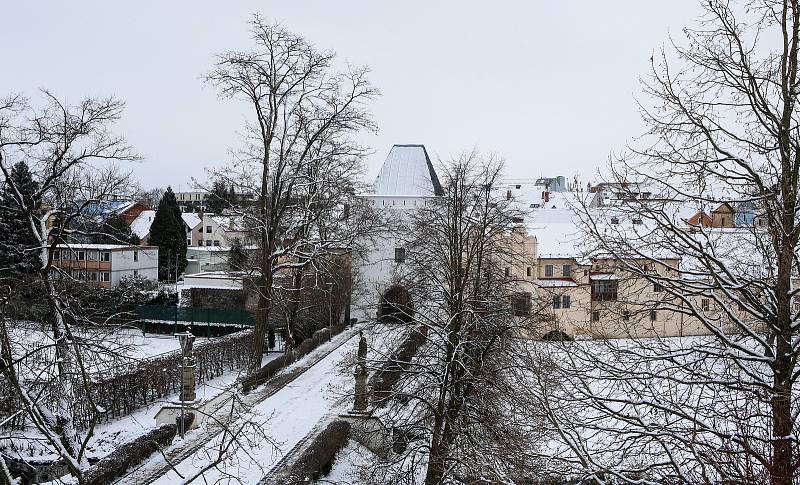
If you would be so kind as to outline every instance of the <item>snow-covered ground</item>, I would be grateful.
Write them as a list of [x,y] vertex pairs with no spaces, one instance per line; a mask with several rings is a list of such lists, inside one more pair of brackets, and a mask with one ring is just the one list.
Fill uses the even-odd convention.
[[[265,476],[281,459],[290,450],[312,430],[317,423],[327,415],[344,411],[349,403],[342,401],[341,397],[352,384],[352,376],[346,363],[356,351],[359,338],[355,336],[278,392],[258,404],[238,420],[231,428],[236,429],[248,420],[263,431],[269,439],[260,439],[250,443],[243,443],[232,455],[216,468],[212,468],[204,472],[200,482],[226,484],[255,484]],[[223,436],[219,435],[188,458],[174,465],[176,470],[185,478],[190,477],[206,467],[215,458]],[[154,483],[166,485],[183,481],[174,469]],[[153,460],[164,460],[160,456]]]
[[357,485],[363,482],[359,477],[362,470],[370,465],[370,460],[374,455],[371,451],[353,439],[349,439],[348,443],[336,456],[333,465],[329,474],[324,477],[324,483],[340,485]]
[[[101,373],[106,376],[111,372],[124,371],[129,368],[132,361],[154,357],[179,350],[180,346],[177,339],[171,335],[144,333],[134,328],[104,327],[85,329],[75,327],[73,331],[76,337],[87,343],[81,347],[84,358],[91,373]],[[9,337],[13,356],[17,359],[25,357],[17,368],[21,376],[35,375],[52,364],[52,349],[53,339],[50,333],[39,325],[31,322],[15,322],[14,326],[9,326]],[[205,338],[197,338],[196,344],[203,342]]]

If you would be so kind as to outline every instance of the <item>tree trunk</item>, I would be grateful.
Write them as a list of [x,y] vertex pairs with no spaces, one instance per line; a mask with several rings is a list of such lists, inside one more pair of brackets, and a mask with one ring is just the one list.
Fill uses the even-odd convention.
[[794,369],[794,356],[792,351],[791,310],[791,275],[794,243],[788,238],[783,241],[784,247],[778,258],[778,279],[776,287],[777,313],[775,344],[775,353],[773,367],[773,384],[771,401],[772,421],[772,471],[771,484],[776,485],[790,485],[793,477],[793,425],[791,396],[792,388],[791,376]]
[[[262,275],[257,286],[258,298],[256,320],[253,332],[249,369],[252,372],[260,368],[265,345],[265,339],[269,325],[269,318],[272,307],[272,275],[270,262],[268,256],[263,254],[261,268]],[[264,247],[262,251],[269,252],[269,247]]]
[[[293,270],[292,285],[289,292],[289,311],[287,324],[288,332],[292,337],[293,341],[298,342],[296,328],[298,311],[299,307],[300,294],[302,290],[302,269],[297,270]],[[305,334],[303,337],[307,337]]]
[[76,375],[72,344],[66,332],[64,318],[60,303],[56,296],[56,290],[51,278],[49,270],[46,266],[40,273],[46,288],[48,301],[52,315],[52,329],[55,346],[56,369],[57,373],[55,390],[56,398],[55,407],[53,411],[54,429],[58,435],[66,453],[76,461],[80,450],[80,440],[74,424],[72,405],[76,400],[73,383]]

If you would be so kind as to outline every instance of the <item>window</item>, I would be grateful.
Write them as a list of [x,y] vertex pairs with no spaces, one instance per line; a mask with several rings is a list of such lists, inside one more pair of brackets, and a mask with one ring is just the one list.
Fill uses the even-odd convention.
[[709,311],[710,309],[710,300],[706,298],[702,298],[704,299],[701,299],[701,307],[703,311]]
[[655,310],[651,310],[650,313],[650,321],[655,322],[657,319],[657,313]]
[[90,279],[93,282],[97,282],[98,280],[98,273],[95,271],[93,271],[89,273]]
[[626,310],[624,311],[623,312],[622,317],[623,321],[629,321],[630,319],[630,311]]
[[600,320],[600,312],[598,311],[592,311],[591,318],[592,321],[595,322],[599,322]]
[[133,251],[133,260],[134,262],[138,262],[138,251]]
[[592,301],[617,301],[618,280],[594,280],[591,287],[592,295]]
[[213,245],[216,246],[220,246],[220,241],[218,240],[213,240]]
[[545,276],[548,277],[552,277],[554,274],[554,266],[552,265],[546,265],[545,268]]
[[71,251],[67,249],[63,249],[65,250],[62,250],[62,260],[67,261],[71,260],[72,259],[71,255]]
[[527,267],[526,271],[527,277],[531,277],[532,275],[532,269],[531,267]]
[[191,240],[191,238],[187,238],[187,246],[191,246],[192,245]]
[[97,261],[98,257],[98,252],[93,250],[89,251],[87,251],[87,260],[92,261]]
[[138,270],[133,270],[133,276],[134,278],[138,277]]
[[54,261],[60,259],[61,252],[59,249],[55,249],[57,250],[52,251],[52,258]]
[[100,255],[100,261],[103,262],[110,262],[110,252],[102,252]]
[[212,231],[212,226],[208,225],[207,227],[206,225],[206,233],[211,233]]
[[510,275],[510,268],[508,267],[507,266],[504,270],[504,275],[507,277],[511,276]]
[[526,292],[522,292],[513,294],[511,298],[511,303],[512,309],[514,316],[526,316],[530,314],[531,310],[531,294]]
[[571,265],[563,265],[562,271],[564,277],[570,277],[571,275]]
[[571,297],[568,295],[563,295],[562,298],[562,308],[563,308],[567,309],[571,307]]
[[83,261],[87,258],[85,258],[86,254],[85,251],[80,250],[80,251],[77,252],[77,260],[79,261]]
[[394,250],[394,259],[396,263],[404,263],[406,258],[406,249],[401,247],[396,247]]
[[561,297],[557,295],[553,297],[553,308],[556,309],[560,309],[561,307]]
[[101,275],[101,281],[104,282],[110,282],[110,272],[102,272]]
[[658,282],[654,282],[653,287],[653,291],[656,292],[663,292],[664,290],[663,286],[662,284]]

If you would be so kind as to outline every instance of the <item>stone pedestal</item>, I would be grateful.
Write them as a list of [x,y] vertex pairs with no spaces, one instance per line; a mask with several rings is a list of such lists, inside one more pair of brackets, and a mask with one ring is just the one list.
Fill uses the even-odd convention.
[[368,395],[367,382],[368,374],[363,367],[359,366],[354,374],[355,380],[355,387],[354,404],[351,412],[355,414],[368,414]]
[[195,366],[194,359],[190,357],[184,357],[184,364],[182,370],[182,383],[181,388],[182,390],[180,400],[184,402],[192,402],[196,400],[195,375]]

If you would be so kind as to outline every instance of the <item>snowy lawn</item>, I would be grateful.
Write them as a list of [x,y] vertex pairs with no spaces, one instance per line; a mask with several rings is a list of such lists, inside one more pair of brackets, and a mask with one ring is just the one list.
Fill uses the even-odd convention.
[[[82,353],[91,373],[106,375],[110,373],[123,372],[129,369],[132,361],[154,357],[179,350],[180,346],[177,339],[173,335],[153,334],[143,334],[139,329],[114,327],[80,328],[76,326],[73,330],[75,337],[83,340]],[[9,336],[12,353],[15,359],[24,359],[17,365],[20,377],[39,375],[40,371],[52,364],[52,335],[39,324],[31,322],[14,322],[9,328]],[[205,338],[197,338],[196,344],[203,342]]]

